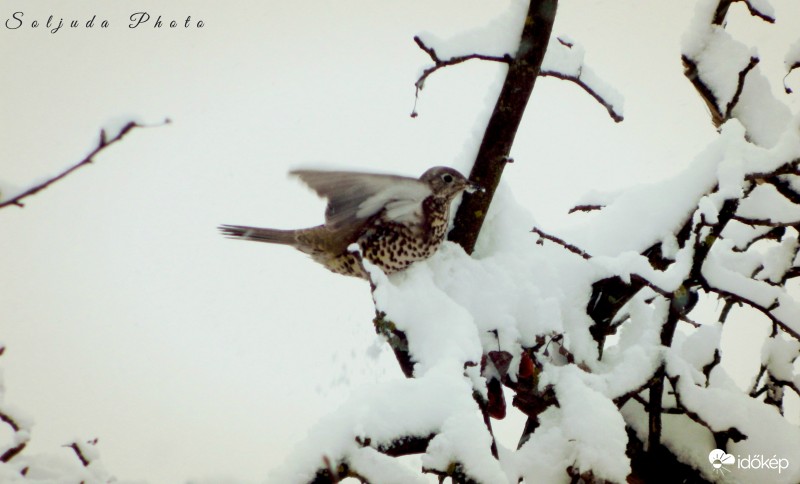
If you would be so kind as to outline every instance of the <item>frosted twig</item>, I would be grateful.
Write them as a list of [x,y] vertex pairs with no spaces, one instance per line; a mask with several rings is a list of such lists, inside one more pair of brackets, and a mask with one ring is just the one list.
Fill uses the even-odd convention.
[[435,436],[435,434],[430,434],[427,436],[407,436],[394,439],[390,444],[383,444],[377,447],[378,451],[389,456],[396,457],[408,455],[424,453],[430,442]]
[[471,478],[470,475],[465,472],[464,467],[461,463],[453,463],[446,471],[442,471],[430,468],[423,467],[423,472],[432,474],[438,476],[439,482],[444,482],[448,476],[453,483],[471,483],[478,482]]
[[[727,290],[712,286],[707,284],[708,290],[715,293],[724,298],[729,298],[759,311],[771,320],[773,324],[782,329],[796,340],[800,341],[800,333],[791,328],[787,323],[774,314],[774,309],[776,309],[777,300],[769,307],[765,307],[742,295]],[[780,295],[788,298],[789,296],[786,291],[780,291]],[[758,283],[767,284],[761,281],[753,281]],[[769,286],[773,288],[776,286]]]
[[640,394],[651,387],[654,382],[654,378],[649,378],[641,385],[635,389],[628,392],[613,399],[614,404],[619,408],[623,407],[631,399],[640,403],[647,409],[648,404]]
[[408,379],[414,377],[414,363],[409,352],[408,345],[408,341],[405,333],[397,329],[395,324],[387,318],[385,313],[376,309],[376,315],[373,321],[376,333],[384,337],[391,348],[404,374]]
[[8,200],[0,201],[0,209],[12,205],[20,207],[24,207],[22,200],[48,187],[78,169],[93,162],[93,157],[109,146],[121,140],[127,134],[135,128],[141,128],[157,126],[167,124],[171,121],[168,119],[157,125],[146,125],[131,121],[124,126],[114,137],[108,139],[105,129],[100,131],[100,137],[98,145],[80,161],[57,175],[24,191],[20,194]]
[[734,442],[738,442],[747,439],[747,435],[743,433],[736,427],[730,427],[724,430],[716,430],[703,418],[698,414],[686,407],[681,400],[681,395],[678,389],[678,383],[681,375],[667,376],[673,388],[673,396],[675,400],[676,408],[682,410],[687,417],[710,430],[714,436],[717,445],[724,443],[729,439]]
[[766,180],[770,183],[776,188],[778,192],[789,200],[796,204],[800,204],[800,192],[794,189],[790,183],[785,179],[789,177],[787,177],[772,176]]
[[783,281],[784,282],[788,281],[788,280],[793,278],[800,277],[800,267],[792,267],[784,274]]
[[751,15],[755,16],[769,23],[775,23],[775,18],[770,15],[760,11],[753,4],[751,0],[744,0]]
[[737,104],[742,92],[747,74],[759,64],[759,57],[751,56],[749,63],[739,73],[737,87],[734,95],[731,99],[726,108],[725,115],[726,119],[730,119],[732,115],[732,111]]
[[790,388],[793,392],[799,396],[800,396],[800,387],[795,383],[791,381],[789,381],[777,379],[773,377],[772,379],[775,384],[779,386],[785,386]]
[[800,220],[788,222],[775,222],[769,219],[757,219],[739,216],[732,217],[732,219],[747,225],[754,226],[782,227],[792,226],[800,224]]
[[557,0],[531,0],[529,5],[520,39],[519,49],[509,67],[502,87],[488,122],[468,179],[484,187],[483,191],[464,194],[454,220],[453,228],[448,235],[448,239],[461,245],[468,254],[472,253],[495,191],[510,156],[511,149],[547,50],[558,4]]
[[716,9],[712,24],[717,25],[723,25],[728,11],[731,4],[737,1],[743,1],[746,5],[750,14],[763,20],[769,23],[774,23],[775,19],[770,15],[761,11],[749,0],[720,0]]
[[750,61],[739,73],[737,87],[733,96],[726,106],[723,113],[722,106],[719,105],[719,100],[715,95],[712,90],[700,76],[698,66],[696,61],[684,55],[682,59],[685,69],[684,75],[688,78],[709,108],[713,123],[716,128],[719,128],[723,122],[731,118],[732,112],[736,105],[742,92],[747,74],[758,64],[759,60],[756,56],[750,57]]
[[[769,172],[754,172],[746,174],[744,179],[754,181],[767,182],[777,186],[775,188],[781,189],[776,185],[781,184],[786,184],[782,178],[777,178],[780,176],[789,175],[800,176],[800,159],[794,159]],[[797,197],[797,191],[792,191],[796,198],[792,200],[796,203],[800,203],[800,198]]]
[[424,87],[425,80],[432,74],[441,68],[459,64],[471,60],[475,59],[487,61],[500,62],[510,64],[514,60],[510,54],[506,54],[502,57],[479,54],[474,53],[466,55],[452,57],[448,59],[441,59],[436,52],[434,48],[429,46],[424,43],[419,36],[415,36],[414,40],[421,50],[427,53],[434,62],[433,66],[426,68],[415,83],[415,102],[411,117],[417,117],[416,106],[416,102],[420,92]]
[[575,76],[556,71],[546,70],[542,70],[540,73],[541,76],[554,77],[563,80],[569,81],[574,83],[584,90],[603,106],[608,112],[611,117],[615,122],[620,122],[625,118],[616,110],[614,105],[601,96],[597,91],[590,86],[579,76]]

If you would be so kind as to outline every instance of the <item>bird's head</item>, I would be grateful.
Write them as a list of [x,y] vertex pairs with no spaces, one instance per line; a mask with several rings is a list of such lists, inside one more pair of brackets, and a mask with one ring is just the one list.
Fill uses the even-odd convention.
[[438,166],[428,169],[419,179],[428,184],[435,196],[451,199],[463,191],[467,191],[472,192],[481,188],[479,186],[471,182],[456,170],[449,167]]

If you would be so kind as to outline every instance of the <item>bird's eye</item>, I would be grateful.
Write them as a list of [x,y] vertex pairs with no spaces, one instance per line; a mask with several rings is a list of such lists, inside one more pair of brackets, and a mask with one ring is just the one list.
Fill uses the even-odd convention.
[[445,174],[442,176],[442,180],[446,183],[452,183],[453,181],[453,176],[449,174]]

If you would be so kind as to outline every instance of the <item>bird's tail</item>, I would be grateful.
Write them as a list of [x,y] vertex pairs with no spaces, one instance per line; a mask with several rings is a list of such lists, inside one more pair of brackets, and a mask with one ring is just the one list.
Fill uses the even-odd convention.
[[237,239],[257,241],[277,244],[296,245],[296,230],[284,230],[233,225],[220,225],[219,230],[227,237]]

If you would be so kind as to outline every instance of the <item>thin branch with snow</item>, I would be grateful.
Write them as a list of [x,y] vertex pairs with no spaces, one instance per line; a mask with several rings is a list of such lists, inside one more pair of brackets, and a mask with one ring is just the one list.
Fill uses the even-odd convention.
[[548,77],[553,77],[575,83],[604,107],[615,122],[623,122],[623,98],[617,91],[597,76],[584,62],[584,49],[571,40],[560,37],[550,40],[546,56],[543,62],[540,75]]
[[434,65],[424,70],[415,83],[415,105],[412,111],[411,117],[417,117],[416,106],[416,101],[419,97],[419,93],[424,87],[425,82],[428,77],[438,70],[442,68],[459,64],[473,59],[511,64],[514,61],[510,53],[503,56],[493,56],[474,53],[465,55],[457,56],[446,59],[441,59],[437,54],[434,48],[427,45],[419,36],[415,36],[413,40],[418,45],[420,49],[427,53],[433,61]]
[[474,182],[481,186],[484,190],[465,194],[456,214],[453,227],[448,236],[449,240],[458,243],[469,253],[473,251],[491,201],[505,166],[509,159],[512,145],[545,56],[557,8],[557,0],[531,0],[521,36],[519,49],[510,65],[502,88],[487,126],[469,177]]
[[6,200],[0,200],[0,209],[10,206],[24,207],[22,200],[35,194],[67,176],[78,169],[91,163],[94,161],[94,157],[111,145],[121,140],[130,132],[137,128],[142,128],[165,125],[171,121],[167,119],[158,125],[148,125],[142,124],[132,121],[127,123],[115,134],[109,138],[108,133],[104,129],[100,131],[99,141],[96,147],[85,156],[82,160],[63,171],[57,175],[50,178],[45,181],[27,189],[20,193]]

